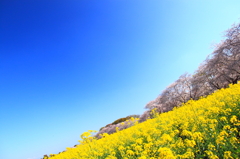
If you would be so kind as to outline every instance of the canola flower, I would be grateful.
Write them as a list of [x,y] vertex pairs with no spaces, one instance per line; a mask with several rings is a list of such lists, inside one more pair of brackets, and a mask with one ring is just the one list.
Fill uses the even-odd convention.
[[239,159],[240,153],[240,84],[231,85],[228,88],[219,90],[208,96],[195,101],[191,100],[184,104],[180,107],[168,112],[158,115],[154,118],[121,131],[117,131],[116,133],[109,135],[105,133],[102,138],[98,140],[90,136],[93,131],[89,131],[82,134],[80,144],[75,148],[67,148],[66,152],[50,156],[51,159],[185,159],[196,158],[225,159]]

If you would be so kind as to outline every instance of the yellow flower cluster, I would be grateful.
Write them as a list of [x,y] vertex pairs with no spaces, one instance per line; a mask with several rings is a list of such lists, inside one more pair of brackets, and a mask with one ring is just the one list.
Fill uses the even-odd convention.
[[233,85],[229,85],[229,88],[219,90],[208,96],[195,101],[191,100],[184,104],[180,107],[176,108],[172,111],[158,115],[154,118],[133,126],[129,128],[110,135],[104,133],[102,138],[98,140],[90,136],[92,131],[86,132],[82,134],[80,144],[75,148],[67,148],[66,152],[60,153],[49,158],[54,159],[183,159],[192,158],[231,159],[239,158],[240,154],[239,148],[240,146],[240,92],[240,84]]

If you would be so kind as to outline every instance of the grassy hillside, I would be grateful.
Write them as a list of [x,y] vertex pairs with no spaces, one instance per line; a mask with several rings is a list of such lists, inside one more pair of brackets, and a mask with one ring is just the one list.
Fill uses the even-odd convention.
[[240,88],[240,84],[233,85],[230,85],[229,88],[219,90],[208,96],[195,101],[191,100],[172,111],[158,115],[154,119],[150,119],[144,122],[110,135],[104,134],[104,138],[97,140],[90,136],[92,131],[83,133],[82,136],[81,144],[74,148],[67,148],[66,152],[55,155],[51,155],[50,159],[121,159],[119,158],[128,159],[152,159],[159,158],[164,159],[187,158],[193,158],[228,159],[239,158],[240,154]]

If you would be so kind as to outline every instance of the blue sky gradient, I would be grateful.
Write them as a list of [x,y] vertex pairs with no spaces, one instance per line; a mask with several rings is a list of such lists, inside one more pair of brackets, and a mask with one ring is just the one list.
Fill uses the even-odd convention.
[[166,1],[152,0],[58,0],[1,0],[0,5],[0,140],[0,159],[40,159],[44,154],[57,153],[75,145],[80,138],[80,134],[88,130],[97,130],[119,118],[134,114],[142,114],[146,103],[156,98],[164,88],[176,80],[182,74],[186,72],[192,73],[207,56],[212,52],[211,45],[223,40],[223,31],[229,29],[234,22],[239,22],[240,14],[240,1],[234,0],[170,0]]

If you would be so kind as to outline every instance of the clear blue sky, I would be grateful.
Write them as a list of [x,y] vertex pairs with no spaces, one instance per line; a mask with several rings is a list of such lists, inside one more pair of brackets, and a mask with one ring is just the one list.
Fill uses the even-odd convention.
[[231,27],[234,22],[239,22],[240,14],[240,1],[236,0],[168,0],[164,1],[156,0],[1,0],[0,5],[0,159],[40,159],[44,154],[57,153],[78,143],[80,134],[88,130],[97,130],[119,118],[134,114],[142,114],[146,103],[156,98],[164,88],[176,80],[182,74],[186,72],[193,72],[212,50],[210,47],[212,43],[218,43],[222,39],[223,31]]

